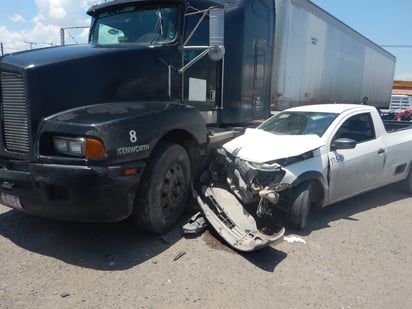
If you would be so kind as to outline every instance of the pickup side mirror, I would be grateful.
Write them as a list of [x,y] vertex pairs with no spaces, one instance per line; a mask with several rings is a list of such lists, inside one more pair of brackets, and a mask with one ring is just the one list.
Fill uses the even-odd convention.
[[357,143],[357,141],[353,139],[347,138],[339,138],[337,139],[331,143],[331,150],[346,149],[352,149],[356,147]]
[[224,42],[224,9],[215,8],[210,10],[209,15],[209,50],[208,54],[210,59],[214,61],[218,61],[222,59],[225,53]]

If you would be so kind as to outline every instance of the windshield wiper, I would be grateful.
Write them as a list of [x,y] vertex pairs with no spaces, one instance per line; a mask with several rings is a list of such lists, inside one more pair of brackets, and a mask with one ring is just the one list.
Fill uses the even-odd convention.
[[158,16],[159,20],[158,20],[160,28],[159,31],[160,29],[160,35],[163,36],[164,36],[163,23],[163,18],[162,13],[160,9],[158,9]]
[[[160,40],[158,39],[164,36],[163,20],[163,16],[160,8],[158,8],[157,13],[158,18],[158,22],[156,23],[154,35],[150,43],[151,46],[154,42]],[[159,31],[159,35],[158,33]]]

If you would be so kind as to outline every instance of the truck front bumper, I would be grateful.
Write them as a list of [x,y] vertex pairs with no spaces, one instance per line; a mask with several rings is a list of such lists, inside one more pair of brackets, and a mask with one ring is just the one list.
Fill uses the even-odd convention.
[[[65,220],[105,222],[119,221],[129,216],[133,208],[136,191],[145,163],[141,161],[129,166],[122,165],[116,166],[96,166],[92,167],[67,165],[29,163],[24,166],[17,166],[10,169],[0,165],[0,183],[1,203],[8,206],[30,214],[51,218]],[[122,171],[128,168],[136,168],[136,173],[128,175]]]

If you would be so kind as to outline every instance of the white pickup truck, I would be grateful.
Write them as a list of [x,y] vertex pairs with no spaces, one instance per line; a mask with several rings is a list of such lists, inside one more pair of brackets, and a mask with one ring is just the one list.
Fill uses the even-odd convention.
[[280,239],[284,232],[279,226],[270,232],[266,233],[267,226],[259,226],[260,218],[276,219],[279,209],[286,210],[288,225],[294,228],[303,229],[307,224],[311,206],[323,207],[373,189],[392,183],[402,181],[406,190],[412,194],[412,122],[383,121],[377,109],[371,106],[347,104],[324,104],[297,107],[283,111],[273,116],[254,129],[246,129],[244,134],[230,141],[217,151],[206,175],[201,194],[197,196],[198,202],[209,222],[234,248],[245,251],[251,251]]

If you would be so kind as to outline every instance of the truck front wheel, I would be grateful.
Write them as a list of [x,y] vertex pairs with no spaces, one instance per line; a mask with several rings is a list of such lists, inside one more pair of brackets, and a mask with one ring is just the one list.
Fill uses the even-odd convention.
[[312,184],[309,182],[305,182],[298,185],[294,188],[289,201],[288,217],[288,225],[293,228],[301,230],[305,228],[308,222],[311,204],[311,198]]
[[176,224],[183,212],[187,201],[190,187],[191,170],[189,157],[185,149],[180,145],[168,143],[161,143],[156,148],[148,161],[137,192],[134,208],[132,215],[134,220],[138,227],[150,232],[161,234],[167,231]]

